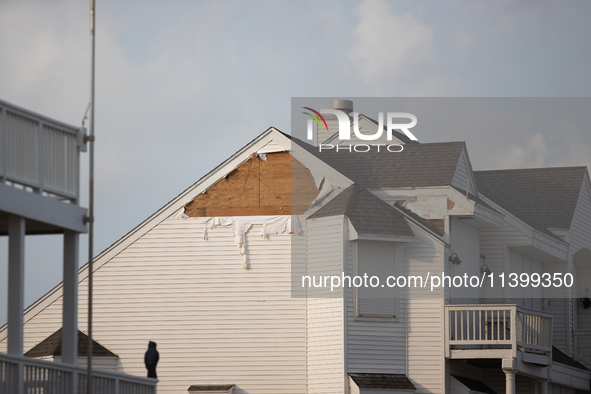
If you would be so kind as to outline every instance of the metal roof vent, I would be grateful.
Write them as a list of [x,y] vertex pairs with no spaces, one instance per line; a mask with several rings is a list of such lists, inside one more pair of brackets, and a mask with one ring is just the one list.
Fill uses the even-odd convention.
[[350,100],[333,100],[331,103],[331,109],[339,110],[344,112],[347,114],[351,113],[353,110],[353,102]]

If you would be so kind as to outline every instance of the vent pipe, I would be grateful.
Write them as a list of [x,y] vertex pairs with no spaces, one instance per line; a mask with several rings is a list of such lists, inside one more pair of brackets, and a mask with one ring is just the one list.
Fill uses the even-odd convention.
[[353,102],[350,100],[333,100],[331,103],[331,109],[343,111],[344,112],[348,115],[353,111]]

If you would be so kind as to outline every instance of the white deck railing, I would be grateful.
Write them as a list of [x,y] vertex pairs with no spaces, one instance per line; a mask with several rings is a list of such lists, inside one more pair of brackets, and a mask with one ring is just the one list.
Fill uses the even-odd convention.
[[0,100],[0,180],[14,183],[37,193],[54,195],[77,203],[79,195],[79,152],[85,150],[84,143],[84,130],[42,116]]
[[[0,394],[85,394],[87,389],[86,377],[88,372],[85,367],[75,366],[61,363],[35,359],[22,356],[16,356],[0,353]],[[156,394],[157,380],[114,372],[92,369],[93,394]]]
[[575,348],[575,358],[580,362],[589,368],[591,368],[591,330],[574,330]]
[[552,314],[527,309],[513,305],[506,305],[445,305],[445,343],[447,356],[454,358],[454,349],[457,357],[469,357],[486,358],[487,352],[492,357],[516,357],[518,349],[525,352],[550,355],[552,345]]

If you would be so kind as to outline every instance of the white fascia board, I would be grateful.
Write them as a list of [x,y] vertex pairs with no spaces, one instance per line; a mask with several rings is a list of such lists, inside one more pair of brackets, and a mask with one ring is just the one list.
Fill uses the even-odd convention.
[[449,186],[435,186],[431,187],[415,187],[393,188],[369,188],[367,189],[377,196],[385,200],[391,199],[397,197],[404,197],[427,196],[445,196],[450,188]]
[[[447,197],[457,204],[464,204],[469,211],[470,209],[475,219],[480,220],[494,227],[499,228],[503,226],[505,215],[491,206],[491,207],[486,206],[471,199],[464,194],[453,187],[449,185]],[[454,215],[452,212],[450,215]]]
[[358,240],[379,241],[398,242],[407,243],[415,241],[415,237],[409,236],[397,236],[391,235],[369,234],[358,234]]
[[347,218],[348,234],[347,240],[349,241],[362,240],[375,241],[398,242],[402,242],[406,243],[415,241],[415,237],[411,236],[397,236],[393,235],[371,234],[361,234],[357,231],[352,223],[349,218]]
[[492,210],[480,204],[475,203],[474,218],[484,222],[496,228],[501,228],[504,223],[504,218],[505,216],[498,212]]
[[414,236],[419,240],[429,246],[433,249],[437,251],[443,251],[443,247],[449,246],[445,241],[438,237],[434,235],[429,231],[419,224],[405,217],[407,223],[410,227],[413,232]]
[[497,210],[505,215],[504,221],[509,225],[530,239],[530,243],[518,246],[530,246],[541,251],[557,258],[561,260],[566,261],[569,245],[565,242],[549,236],[535,229],[522,221],[501,207],[485,196],[481,196],[482,199]]
[[536,231],[533,236],[532,243],[532,247],[533,247],[553,256],[563,261],[567,261],[568,257],[568,253],[569,245],[561,241],[559,241],[540,233]]
[[482,221],[493,227],[500,228],[503,224],[504,215],[503,214],[476,202],[468,198],[462,193],[453,187],[449,186],[440,186],[436,187],[407,188],[403,189],[368,189],[375,195],[388,202],[393,202],[406,199],[415,201],[418,196],[441,197],[447,198],[455,203],[452,209],[447,211],[447,215],[452,216],[474,216],[474,219]]
[[[338,186],[344,189],[352,185],[354,182],[327,164],[310,153],[306,150],[279,133],[276,133],[291,143],[291,148],[290,152],[294,158],[302,163],[306,167],[315,169],[333,182]],[[299,148],[294,149],[294,145]],[[276,142],[280,143],[282,142],[278,141]]]
[[[114,257],[161,222],[175,214],[190,200],[210,187],[249,158],[250,152],[255,151],[271,141],[275,141],[283,146],[291,146],[291,141],[281,133],[273,128],[269,128],[259,136],[180,194],[125,235],[95,257],[93,267],[95,272]],[[26,323],[62,295],[62,283],[60,283],[27,308],[24,313],[24,323]],[[88,263],[79,269],[79,284],[88,277]],[[0,327],[0,341],[7,336],[7,325]]]
[[476,204],[476,202],[470,199],[463,193],[451,186],[447,186],[446,196],[451,200],[457,205],[459,204],[465,212],[470,215],[474,215]]
[[[455,384],[459,385],[461,389],[463,389],[466,393],[471,394],[481,394],[480,392],[472,390],[465,385],[454,377],[455,376],[450,376],[451,379],[453,379]],[[451,388],[454,389],[454,387]]]
[[558,237],[565,237],[566,242],[568,243],[568,241],[569,229],[555,228],[548,228],[548,230]]
[[337,215],[331,216],[316,218],[311,218],[313,219],[307,218],[305,219],[307,223],[313,224],[319,222],[329,219],[336,218],[338,218],[344,222],[345,219],[348,219],[345,215],[341,214]]
[[424,196],[427,197],[446,197],[453,201],[456,206],[453,213],[449,215],[472,215],[474,211],[475,202],[469,199],[463,194],[451,186],[433,186],[431,187],[419,187],[397,188],[368,188],[375,195],[386,201],[391,202],[404,199],[414,200],[418,197]]
[[578,388],[586,390],[588,389],[591,378],[591,372],[582,370],[558,363],[552,363],[549,373],[551,382],[556,383],[574,388]]

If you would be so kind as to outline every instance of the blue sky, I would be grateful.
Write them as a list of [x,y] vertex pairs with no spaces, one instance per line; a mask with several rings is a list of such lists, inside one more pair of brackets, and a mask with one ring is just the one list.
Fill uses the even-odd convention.
[[[485,1],[474,0],[418,1],[363,0],[359,1],[97,1],[96,150],[96,249],[97,254],[269,126],[290,132],[290,101],[293,96],[373,97],[378,96],[447,97],[589,97],[591,90],[591,53],[587,48],[591,30],[591,3],[586,0],[545,1],[541,0]],[[0,2],[0,98],[67,123],[79,126],[89,99],[90,57],[88,1],[4,1]],[[566,129],[564,138],[547,131],[500,130],[493,141],[476,129],[468,135],[432,135],[431,141],[467,139],[475,169],[564,165],[591,165],[591,130]],[[31,303],[61,281],[61,239],[50,237],[28,237],[26,253],[26,304]],[[0,252],[0,323],[6,319],[6,239],[1,239]]]

